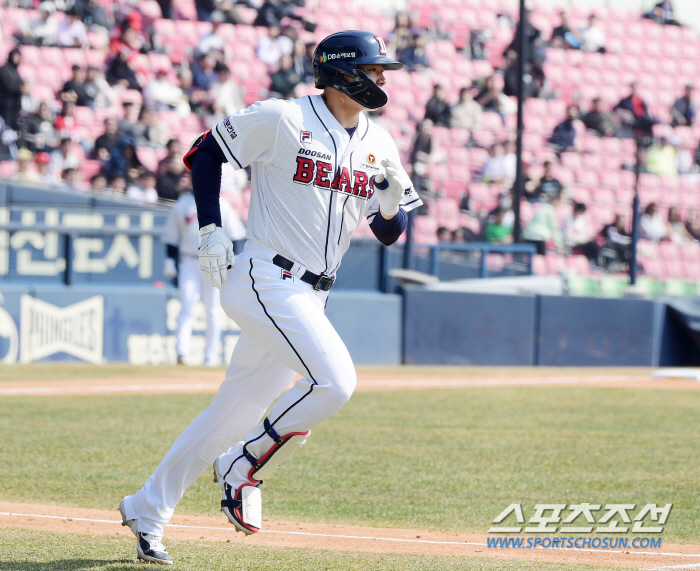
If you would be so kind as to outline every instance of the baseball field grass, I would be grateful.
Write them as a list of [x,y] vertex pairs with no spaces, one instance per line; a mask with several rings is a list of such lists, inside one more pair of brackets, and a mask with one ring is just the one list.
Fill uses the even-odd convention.
[[[697,474],[700,392],[574,387],[500,387],[359,393],[337,414],[313,431],[307,445],[264,486],[264,517],[283,520],[486,533],[492,519],[511,503],[521,503],[528,518],[535,503],[674,503],[674,509],[664,532],[664,541],[700,543],[696,507],[700,502]],[[0,500],[113,510],[122,496],[138,490],[181,430],[210,402],[211,394],[141,394],[131,395],[43,397],[7,397],[0,400]],[[179,513],[218,514],[219,492],[208,471],[187,491],[178,509]]]
[[[620,567],[556,564],[501,559],[380,553],[356,553],[303,549],[252,547],[209,542],[171,541],[167,542],[169,551],[176,559],[175,569],[186,569],[190,571],[205,571],[230,569],[240,571],[458,571],[470,570],[491,571],[611,571]],[[0,571],[121,571],[144,570],[144,565],[134,560],[134,538],[102,536],[94,537],[76,534],[43,532],[32,530],[17,530],[6,528],[0,534]]]

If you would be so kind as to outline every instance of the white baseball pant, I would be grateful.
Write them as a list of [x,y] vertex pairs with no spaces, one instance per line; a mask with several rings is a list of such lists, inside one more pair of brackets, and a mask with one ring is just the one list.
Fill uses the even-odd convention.
[[[282,270],[270,262],[276,253],[249,240],[243,252],[236,257],[236,265],[229,273],[229,280],[222,288],[222,305],[226,313],[240,326],[242,333],[236,346],[224,381],[211,403],[179,437],[141,490],[125,500],[127,519],[137,518],[139,532],[161,535],[184,491],[221,455],[220,465],[228,483],[235,487],[246,480],[250,465],[245,459],[237,459],[244,439],[250,452],[259,459],[274,443],[265,433],[262,422],[264,413],[298,373],[305,378],[296,381],[291,389],[281,396],[267,414],[277,434],[307,431],[339,410],[349,399],[355,387],[357,375],[346,347],[324,313],[328,293],[315,290],[297,277],[282,279]],[[304,270],[295,268],[295,273],[300,276]]]
[[200,269],[198,257],[182,256],[179,261],[178,282],[178,292],[181,305],[181,310],[177,320],[176,343],[176,353],[186,359],[189,353],[192,334],[192,314],[195,306],[201,298],[205,307],[206,314],[205,353],[205,363],[218,365],[221,361],[220,291],[209,283]]

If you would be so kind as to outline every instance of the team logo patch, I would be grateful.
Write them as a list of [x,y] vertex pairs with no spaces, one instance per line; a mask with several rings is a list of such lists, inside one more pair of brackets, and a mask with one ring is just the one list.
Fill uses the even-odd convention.
[[308,131],[301,131],[300,134],[300,141],[303,143],[311,143],[312,141],[312,133]]
[[374,165],[376,162],[376,158],[374,154],[370,153],[367,157],[367,163],[370,165]]
[[224,125],[231,139],[235,139],[237,136],[237,132],[236,132],[234,127],[230,120],[230,118],[228,118],[224,121]]
[[379,36],[374,36],[377,41],[379,45],[379,51],[381,55],[386,55],[386,46],[384,40]]
[[294,281],[294,277],[292,273],[286,270],[281,270],[281,279],[283,280],[290,279],[293,281]]

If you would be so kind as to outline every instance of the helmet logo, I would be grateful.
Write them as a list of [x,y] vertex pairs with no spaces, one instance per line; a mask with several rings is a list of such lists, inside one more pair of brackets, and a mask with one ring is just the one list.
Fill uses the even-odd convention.
[[382,55],[386,55],[386,46],[384,40],[379,36],[374,36],[377,41],[379,45],[379,53]]
[[326,63],[328,59],[326,54],[324,51],[321,58],[321,62]]

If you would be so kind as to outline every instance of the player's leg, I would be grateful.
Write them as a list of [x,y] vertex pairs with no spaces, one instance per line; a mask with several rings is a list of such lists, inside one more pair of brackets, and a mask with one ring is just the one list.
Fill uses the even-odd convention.
[[179,264],[178,283],[178,292],[181,305],[180,313],[177,319],[176,342],[176,351],[179,358],[187,359],[190,349],[190,344],[192,333],[192,313],[196,304],[200,298],[200,291],[199,282],[201,273],[198,259],[193,257],[181,257]]
[[[239,506],[241,501],[237,495],[245,486],[254,485],[288,457],[305,439],[305,435],[312,428],[339,410],[349,399],[355,387],[356,375],[350,356],[343,342],[324,314],[326,295],[315,291],[305,283],[281,279],[279,268],[263,260],[244,258],[239,260],[236,268],[237,278],[222,289],[222,305],[229,316],[259,344],[263,344],[279,361],[304,376],[276,402],[266,417],[247,433],[244,441],[238,443],[218,459],[218,470],[226,485],[230,486],[231,500]],[[256,532],[259,525],[244,525],[228,512],[230,521],[241,531]],[[248,269],[247,280],[239,274]]]
[[262,346],[243,333],[235,347],[225,379],[211,403],[180,435],[141,490],[132,496],[125,498],[124,507],[126,520],[138,519],[138,532],[162,536],[164,526],[171,518],[175,507],[185,491],[199,476],[203,471],[210,468],[215,459],[242,437],[259,420],[275,398],[289,385],[296,373],[277,360]]
[[218,366],[221,361],[221,343],[220,298],[220,290],[210,285],[202,271],[199,272],[201,297],[205,307],[206,313],[206,326],[205,365],[210,366]]

